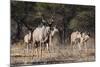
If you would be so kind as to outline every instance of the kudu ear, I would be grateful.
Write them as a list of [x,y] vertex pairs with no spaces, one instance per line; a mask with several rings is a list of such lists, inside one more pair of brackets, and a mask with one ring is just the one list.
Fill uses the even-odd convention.
[[43,23],[46,22],[42,16],[42,21]]
[[47,23],[47,22],[42,16],[42,22],[40,22],[44,25],[48,24]]

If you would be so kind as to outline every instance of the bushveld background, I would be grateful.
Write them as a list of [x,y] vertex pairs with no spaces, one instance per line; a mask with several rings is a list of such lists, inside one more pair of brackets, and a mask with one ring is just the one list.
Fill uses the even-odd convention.
[[[49,3],[29,2],[15,1],[11,1],[11,48],[10,46],[11,50],[10,54],[11,56],[11,65],[26,65],[43,64],[60,63],[64,63],[77,62],[94,61],[95,59],[95,8],[94,6],[82,5],[71,5],[61,4]],[[50,50],[50,51],[45,50],[47,49],[42,49],[42,56],[40,55],[40,51],[38,51],[38,57],[37,54],[36,49],[29,50],[29,52],[26,51],[26,49],[25,45],[23,41],[25,34],[27,34],[28,30],[29,30],[33,31],[40,23],[41,25],[41,19],[43,15],[46,20],[49,20],[51,16],[54,16],[54,21],[53,26],[56,25],[59,30],[59,35],[57,35],[54,39],[54,44]],[[71,48],[70,41],[70,36],[73,31],[74,31],[77,30],[81,32],[89,32],[90,34],[90,38],[88,42],[87,49],[86,51],[83,47],[81,51],[78,50],[77,46],[73,49]],[[40,49],[39,47],[38,49]]]

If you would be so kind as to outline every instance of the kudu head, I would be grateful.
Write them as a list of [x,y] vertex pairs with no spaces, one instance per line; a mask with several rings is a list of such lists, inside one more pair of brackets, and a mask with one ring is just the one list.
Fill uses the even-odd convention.
[[49,17],[44,17],[46,18],[42,17],[42,24],[48,26],[52,27],[50,26],[52,25],[54,21],[53,17],[54,19],[54,16],[50,16],[52,17],[47,18]]

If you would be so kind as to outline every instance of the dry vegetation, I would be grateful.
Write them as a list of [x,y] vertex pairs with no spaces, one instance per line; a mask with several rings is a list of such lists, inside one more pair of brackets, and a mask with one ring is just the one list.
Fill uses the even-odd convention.
[[[43,64],[60,63],[65,63],[89,61],[94,61],[95,59],[95,6],[90,6],[74,5],[68,4],[70,5],[65,4],[47,3],[34,2],[16,1],[11,1],[11,55],[11,65],[32,65]],[[53,46],[50,46],[48,52],[46,49],[42,48],[42,54],[39,47],[37,48],[29,49],[29,51],[27,51],[26,46],[21,40],[23,40],[25,35],[28,34],[28,30],[29,31],[33,32],[38,26],[41,26],[41,24],[48,26],[52,28],[52,27],[56,26],[59,31],[59,38],[55,38],[58,40],[54,40],[51,42],[57,42],[58,45],[53,44]],[[73,31],[75,31],[77,30],[81,32],[89,32],[90,34],[90,39],[88,42],[87,46],[87,50],[82,47],[82,50],[78,50],[78,48],[76,44],[74,49],[73,49],[69,42],[70,36]],[[46,22],[44,24],[42,21],[43,18]],[[51,23],[53,19],[53,23],[51,25]],[[56,41],[59,40],[60,38],[60,41]],[[68,38],[69,41],[67,41]],[[63,43],[65,44],[60,44]],[[51,18],[51,22],[50,20]],[[38,52],[37,50],[38,48]]]
[[[12,46],[11,47],[11,65],[27,65],[36,64],[34,65],[39,64],[44,64],[59,63],[63,63],[68,62],[66,63],[75,62],[81,62],[85,61],[83,62],[88,61],[86,62],[90,61],[94,61],[95,59],[95,47],[94,43],[95,45],[94,39],[91,39],[88,41],[87,50],[86,49],[78,50],[78,49],[77,45],[76,48],[72,49],[72,48],[73,47],[68,44],[61,46],[62,45],[58,46],[54,46],[49,48],[49,51],[45,50],[47,49],[42,49],[42,55],[39,47],[36,49],[37,48],[29,49],[28,53],[27,50],[24,44],[22,43],[24,42],[17,43]],[[38,48],[38,53],[37,51]]]

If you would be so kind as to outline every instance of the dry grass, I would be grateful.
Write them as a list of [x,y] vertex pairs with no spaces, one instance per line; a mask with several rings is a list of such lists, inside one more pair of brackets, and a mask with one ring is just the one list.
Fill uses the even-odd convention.
[[[57,63],[72,62],[77,62],[90,61],[94,61],[95,59],[95,48],[93,47],[88,47],[88,48],[87,50],[83,49],[82,50],[78,50],[78,48],[72,49],[72,46],[68,45],[66,45],[62,47],[58,46],[54,46],[53,48],[51,47],[48,52],[46,49],[42,49],[42,54],[40,48],[37,48],[29,49],[28,53],[27,50],[28,49],[26,49],[24,44],[22,43],[16,43],[16,45],[11,46],[11,65],[26,65],[30,64],[28,65],[35,64],[42,64]],[[91,45],[89,41],[89,46],[93,46],[94,46],[94,42],[93,45]],[[38,51],[36,50],[38,49]]]

